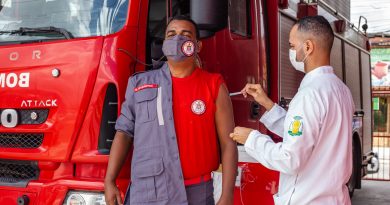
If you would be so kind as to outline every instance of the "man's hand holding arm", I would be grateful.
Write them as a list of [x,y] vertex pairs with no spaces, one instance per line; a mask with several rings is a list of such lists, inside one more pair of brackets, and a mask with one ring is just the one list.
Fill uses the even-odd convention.
[[232,139],[232,140],[236,141],[236,142],[244,145],[246,142],[251,132],[255,130],[254,129],[242,127],[235,127],[234,130],[234,132],[229,135]]
[[228,136],[233,131],[234,125],[234,119],[232,106],[230,98],[227,89],[223,83],[220,87],[216,103],[216,125],[220,144],[221,148],[222,160],[222,194],[220,199],[217,204],[220,205],[233,205],[234,186],[235,180],[237,173],[237,160],[238,162],[237,146],[235,142]]

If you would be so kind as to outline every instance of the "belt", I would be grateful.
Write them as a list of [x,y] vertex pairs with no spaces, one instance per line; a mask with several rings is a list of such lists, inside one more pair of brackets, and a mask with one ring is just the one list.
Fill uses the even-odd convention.
[[212,179],[211,174],[211,173],[207,174],[197,177],[183,180],[185,181],[184,182],[185,186],[188,186],[201,183],[202,182],[206,182]]

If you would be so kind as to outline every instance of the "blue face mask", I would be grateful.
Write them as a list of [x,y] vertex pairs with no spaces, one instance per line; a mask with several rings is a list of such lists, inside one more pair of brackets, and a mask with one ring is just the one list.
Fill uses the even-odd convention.
[[189,38],[185,36],[179,35],[177,35],[170,39],[165,39],[163,45],[162,49],[165,56],[169,59],[178,62],[182,61],[186,59],[195,55],[196,55],[197,48],[197,44],[195,43]]

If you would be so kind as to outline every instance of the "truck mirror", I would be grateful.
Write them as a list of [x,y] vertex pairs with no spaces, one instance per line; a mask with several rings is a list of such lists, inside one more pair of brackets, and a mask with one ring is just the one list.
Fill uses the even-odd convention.
[[209,37],[213,35],[218,31],[223,29],[227,27],[228,13],[228,0],[191,0],[190,5],[190,15],[193,20],[197,23],[200,31],[200,38],[205,38]]

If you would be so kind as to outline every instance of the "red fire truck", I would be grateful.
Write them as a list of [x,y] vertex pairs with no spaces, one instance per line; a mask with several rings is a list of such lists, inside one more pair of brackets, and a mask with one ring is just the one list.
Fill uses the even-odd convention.
[[[292,68],[288,58],[288,32],[298,18],[308,15],[322,14],[331,22],[336,35],[331,60],[336,73],[351,89],[357,109],[353,123],[354,169],[349,185],[351,192],[360,186],[360,178],[365,174],[371,148],[371,115],[370,58],[366,36],[349,24],[349,20],[327,3],[344,1],[317,1],[308,3],[304,1],[289,0],[130,0],[0,0],[0,111],[1,115],[0,136],[0,204],[38,205],[71,204],[95,205],[104,204],[103,184],[110,148],[115,131],[114,127],[124,95],[128,78],[135,72],[151,69],[150,63],[161,58],[161,50],[167,18],[179,14],[189,15],[199,24],[204,47],[201,56],[203,69],[223,74],[230,92],[238,91],[248,82],[262,84],[273,100],[288,108],[289,101],[295,94],[303,75]],[[237,179],[235,194],[235,204],[273,204],[272,193],[278,181],[278,173],[265,168],[248,156],[239,145],[240,174]],[[232,97],[236,124],[267,131],[258,121],[264,110],[257,104],[240,96]],[[126,190],[129,180],[131,153],[128,162],[124,167],[117,182],[122,192]],[[276,141],[281,139],[275,136]]]

